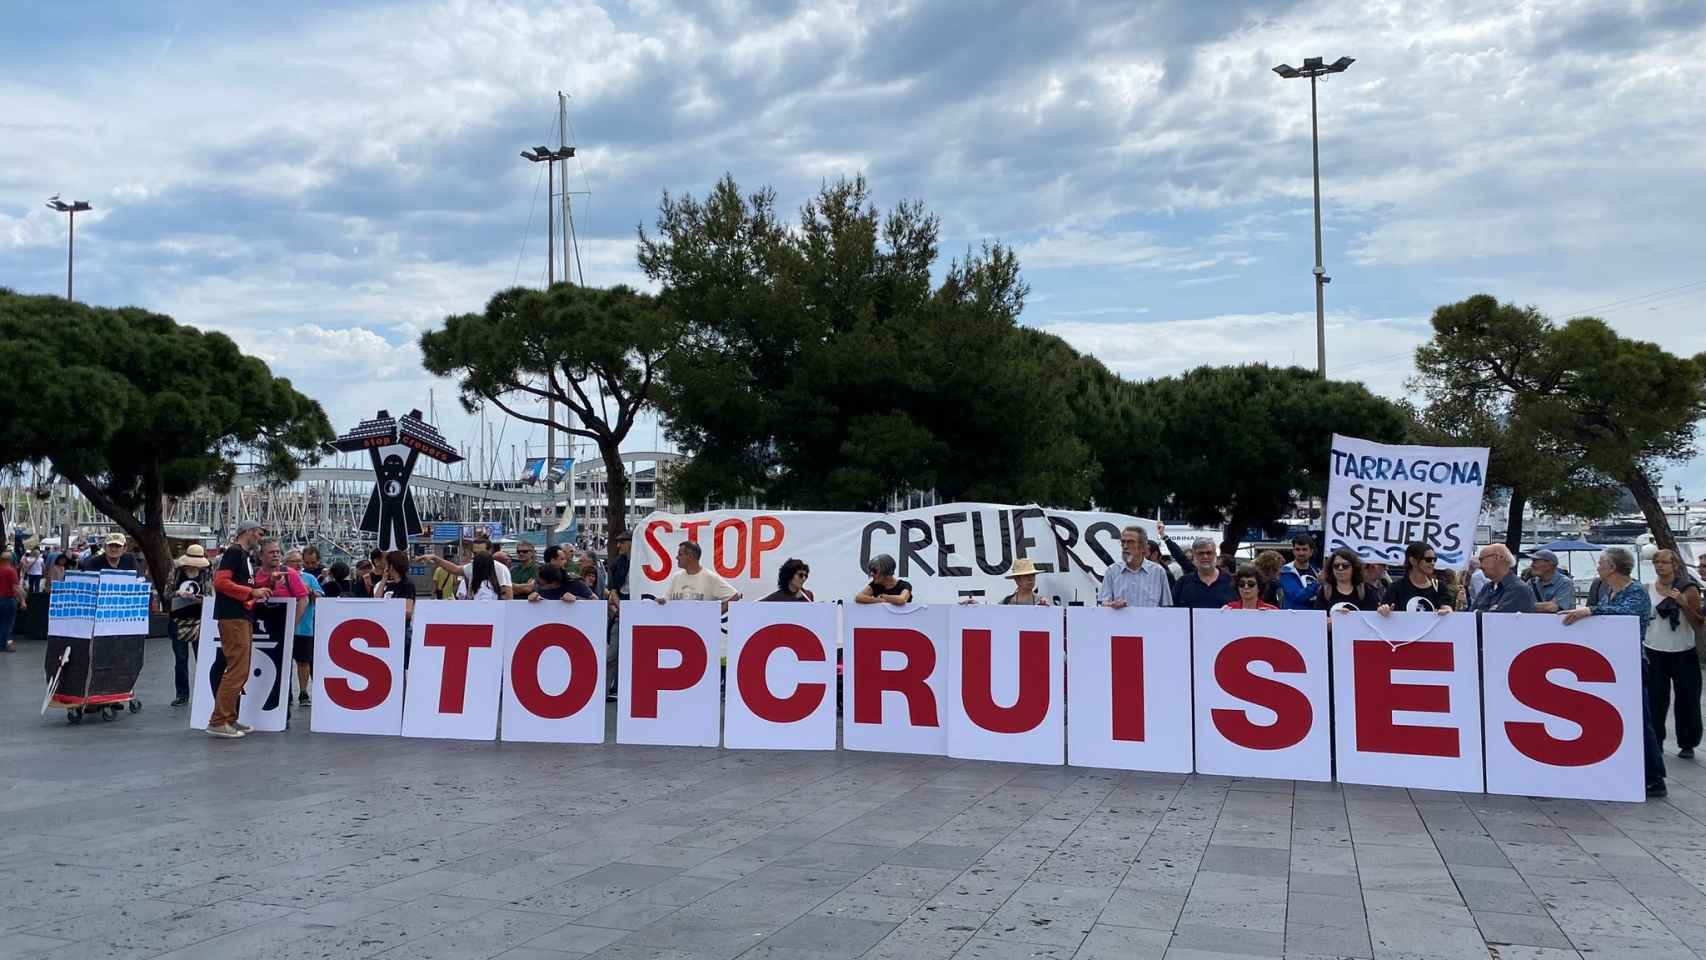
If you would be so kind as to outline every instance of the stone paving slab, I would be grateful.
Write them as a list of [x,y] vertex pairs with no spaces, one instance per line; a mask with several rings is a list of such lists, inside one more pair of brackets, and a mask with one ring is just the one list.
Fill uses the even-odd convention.
[[170,647],[148,644],[140,714],[68,726],[59,711],[39,718],[42,647],[24,642],[0,669],[0,960],[72,956],[294,960],[426,957],[522,960],[832,960],[1364,958],[1368,960],[1706,958],[1706,769],[1669,755],[1671,798],[1646,804],[1617,804],[1214,777],[1141,774],[863,753],[728,752],[711,749],[452,742],[310,735],[301,709],[288,733],[226,743],[192,732],[170,701]]

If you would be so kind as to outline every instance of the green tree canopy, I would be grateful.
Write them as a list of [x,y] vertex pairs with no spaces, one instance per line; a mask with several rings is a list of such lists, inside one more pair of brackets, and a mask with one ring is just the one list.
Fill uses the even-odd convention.
[[[422,334],[420,342],[426,368],[435,375],[460,377],[461,402],[469,411],[488,401],[513,417],[591,441],[599,452],[607,474],[607,518],[613,531],[626,525],[627,480],[619,449],[640,415],[654,400],[660,362],[676,341],[678,329],[650,295],[623,286],[601,289],[559,283],[544,291],[516,287],[494,294],[483,312],[448,316],[442,328]],[[547,415],[547,400],[558,404],[555,420]]]
[[100,308],[47,296],[24,296],[0,288],[0,370],[7,370],[11,394],[31,401],[0,421],[0,463],[46,462],[143,547],[157,591],[169,590],[170,554],[163,528],[166,498],[186,496],[202,485],[228,490],[239,457],[258,456],[262,471],[280,481],[293,478],[304,462],[313,462],[335,434],[319,405],[270,372],[262,360],[246,355],[224,334],[205,332],[139,308]]
[[1359,383],[1321,380],[1315,372],[1299,368],[1249,364],[1237,366],[1201,367],[1181,375],[1139,383],[1140,395],[1127,444],[1125,496],[1135,498],[1115,505],[1136,510],[1147,504],[1164,503],[1179,511],[1193,524],[1223,529],[1222,552],[1233,553],[1250,527],[1270,529],[1293,510],[1298,496],[1325,496],[1333,433],[1383,442],[1403,442],[1409,419],[1398,405],[1376,396]]
[[1654,479],[1665,463],[1692,457],[1696,425],[1706,413],[1706,354],[1679,358],[1655,344],[1623,338],[1601,320],[1582,316],[1559,326],[1533,309],[1504,304],[1484,293],[1437,309],[1433,318],[1434,337],[1417,351],[1418,376],[1414,382],[1426,399],[1421,419],[1447,435],[1487,443],[1494,449],[1488,468],[1493,482],[1512,489],[1512,520],[1506,541],[1520,540],[1521,511],[1528,497],[1547,509],[1595,516],[1610,510],[1613,482],[1627,489],[1640,507],[1657,544],[1674,550],[1676,541],[1659,501]]
[[938,285],[930,273],[938,258],[938,221],[918,204],[903,201],[884,217],[876,211],[863,178],[828,183],[801,211],[796,227],[783,224],[770,190],[744,195],[727,176],[702,200],[664,195],[654,233],[640,229],[640,266],[661,287],[660,302],[682,324],[683,338],[669,358],[661,405],[670,435],[691,458],[675,475],[674,492],[688,502],[745,498],[805,508],[880,507],[891,492],[929,488],[948,498],[1075,503],[1087,499],[1101,467],[1076,431],[1070,395],[1079,365],[1066,349],[1037,350],[1037,335],[1016,324],[1028,292],[1011,249],[991,243],[950,263]]

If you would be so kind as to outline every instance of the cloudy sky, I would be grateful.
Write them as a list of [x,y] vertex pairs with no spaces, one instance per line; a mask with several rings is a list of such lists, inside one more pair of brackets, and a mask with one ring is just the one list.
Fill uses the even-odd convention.
[[[1705,3],[1694,0],[1413,0],[1045,2],[788,2],[773,0],[223,4],[0,0],[7,25],[0,46],[0,284],[31,293],[64,291],[65,222],[42,205],[54,193],[95,204],[78,222],[77,297],[97,303],[142,305],[230,334],[321,400],[341,428],[378,407],[424,406],[433,387],[446,434],[459,443],[476,438],[449,385],[422,372],[414,339],[449,313],[478,309],[496,288],[544,281],[542,173],[516,154],[552,135],[558,89],[571,94],[577,222],[587,283],[644,283],[634,264],[635,226],[652,221],[661,192],[702,194],[726,170],[748,189],[770,183],[793,209],[825,179],[864,172],[883,206],[916,197],[942,216],[947,253],[989,237],[1015,245],[1034,292],[1023,321],[1057,333],[1133,378],[1240,360],[1314,364],[1308,86],[1272,74],[1276,63],[1352,55],[1357,64],[1321,87],[1329,372],[1397,396],[1433,306],[1484,291],[1562,316],[1593,311],[1622,331],[1684,353],[1706,350],[1706,245]],[[1690,496],[1706,496],[1706,465],[1671,471]],[[542,442],[516,425],[503,444]],[[652,447],[649,424],[629,447]]]

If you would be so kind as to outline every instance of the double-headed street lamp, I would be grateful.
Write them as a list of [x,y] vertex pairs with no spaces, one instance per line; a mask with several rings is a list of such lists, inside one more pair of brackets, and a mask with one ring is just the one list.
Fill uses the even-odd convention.
[[67,283],[67,292],[66,297],[68,301],[73,300],[73,270],[75,213],[92,210],[91,205],[84,201],[65,202],[56,194],[47,201],[46,206],[58,212],[66,213],[69,217]]
[[1284,63],[1272,69],[1281,77],[1288,79],[1307,77],[1311,82],[1311,119],[1313,160],[1315,265],[1313,271],[1315,282],[1317,321],[1317,351],[1318,373],[1324,381],[1326,373],[1324,337],[1324,286],[1331,281],[1325,274],[1322,259],[1321,217],[1316,84],[1317,78],[1345,71],[1355,60],[1349,57],[1341,57],[1332,64],[1325,64],[1323,57],[1306,58],[1301,70]]

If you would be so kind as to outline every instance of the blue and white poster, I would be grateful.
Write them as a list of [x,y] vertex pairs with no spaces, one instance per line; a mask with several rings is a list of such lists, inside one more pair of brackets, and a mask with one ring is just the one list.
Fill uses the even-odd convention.
[[1485,485],[1488,449],[1477,447],[1440,447],[1382,444],[1334,434],[1332,441],[1328,497],[1326,503],[1325,545],[1329,551],[1347,546],[1363,559],[1402,565],[1406,544],[1420,540],[1434,548],[1441,568],[1466,568],[1472,551]]
[[49,619],[48,632],[50,636],[85,639],[91,637],[96,617],[99,577],[94,573],[70,571],[63,580],[53,584],[49,601]]
[[93,632],[93,636],[146,636],[149,631],[149,617],[151,606],[150,586],[144,578],[130,571],[100,571]]

